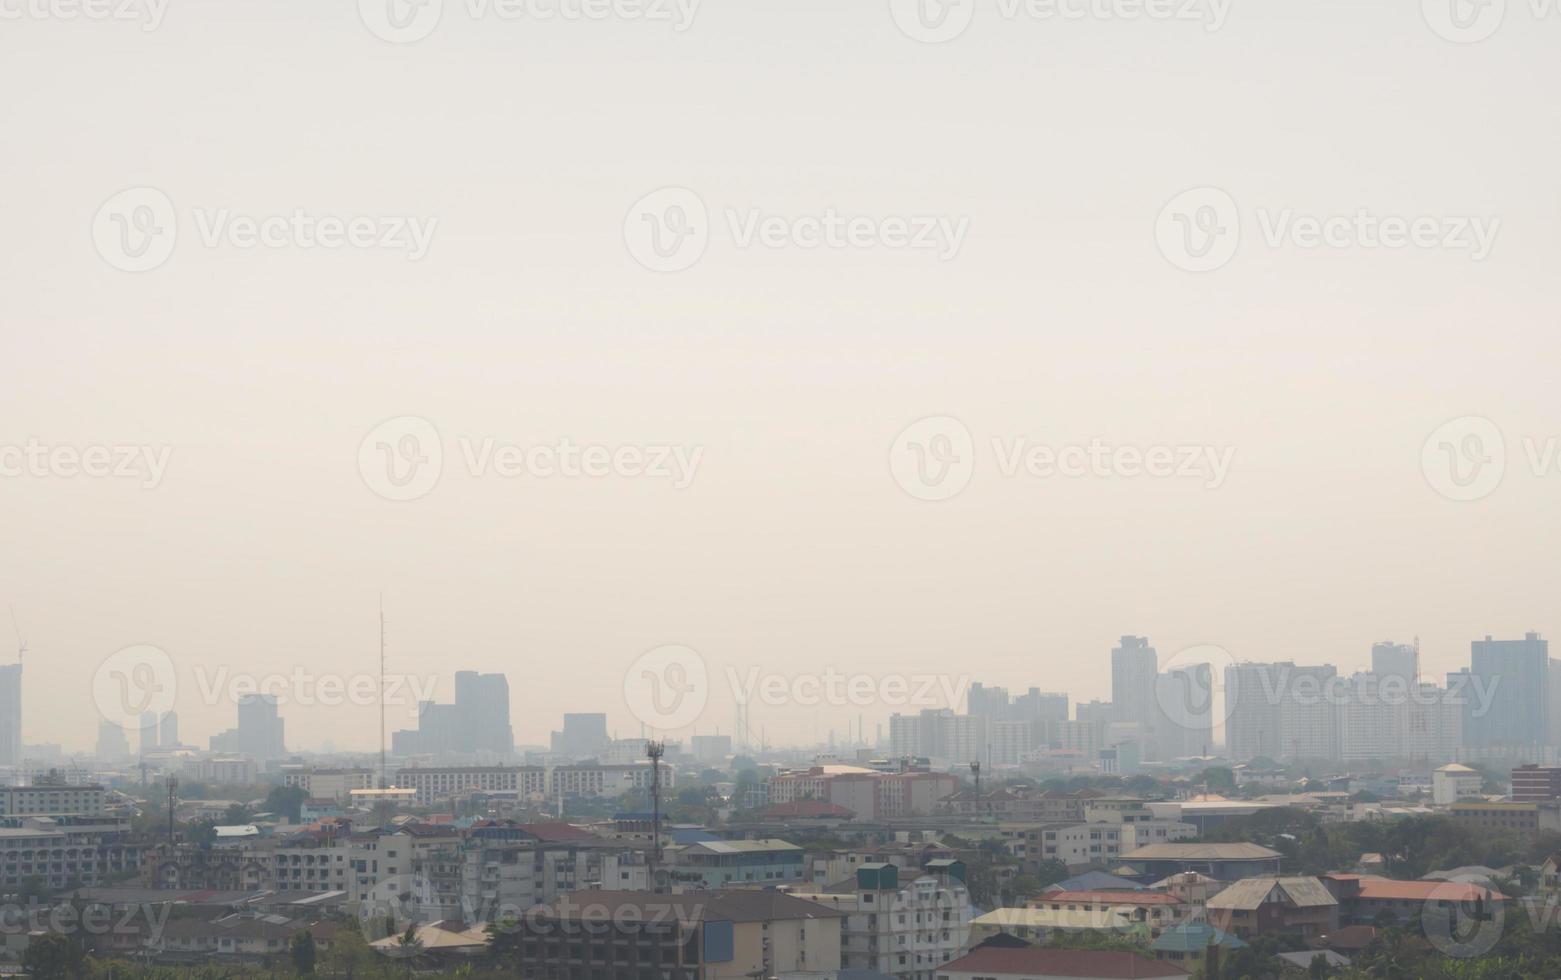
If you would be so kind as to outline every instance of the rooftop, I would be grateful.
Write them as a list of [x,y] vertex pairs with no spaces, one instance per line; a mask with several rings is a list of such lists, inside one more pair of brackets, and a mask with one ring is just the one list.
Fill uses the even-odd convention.
[[1107,980],[1182,978],[1190,976],[1187,971],[1168,963],[1159,962],[1135,953],[1114,951],[983,947],[939,967],[937,973],[965,973],[985,975],[1020,975],[1030,977],[1100,978]]

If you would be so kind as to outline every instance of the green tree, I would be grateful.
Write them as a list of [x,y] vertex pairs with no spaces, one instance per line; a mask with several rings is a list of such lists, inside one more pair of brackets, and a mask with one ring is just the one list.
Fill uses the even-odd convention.
[[49,933],[31,939],[23,956],[23,967],[34,980],[63,980],[76,974],[81,966],[81,953],[65,934]]
[[295,972],[301,976],[313,974],[315,969],[317,953],[315,941],[311,931],[306,929],[294,934],[290,947],[290,956]]
[[301,807],[307,796],[306,791],[300,787],[289,787],[279,786],[274,788],[267,794],[263,807],[265,811],[284,815],[293,823],[301,822]]

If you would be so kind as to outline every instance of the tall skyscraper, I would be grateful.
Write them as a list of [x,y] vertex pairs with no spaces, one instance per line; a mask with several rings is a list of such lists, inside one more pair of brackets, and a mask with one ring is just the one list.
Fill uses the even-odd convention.
[[1213,704],[1214,690],[1211,665],[1204,663],[1171,670],[1157,677],[1156,731],[1160,756],[1163,761],[1207,755],[1213,753]]
[[1471,644],[1471,674],[1491,692],[1489,710],[1481,711],[1476,704],[1466,718],[1468,729],[1465,733],[1466,744],[1472,748],[1523,748],[1547,744],[1549,723],[1549,668],[1548,641],[1531,631],[1521,640],[1496,640],[1488,636]]
[[[460,671],[455,674],[454,704],[444,704],[428,701],[419,706],[418,729],[394,732],[392,736],[392,752],[401,757],[416,755],[482,757],[504,759],[513,755],[514,749],[507,678],[499,673],[485,674],[473,671]],[[605,715],[601,715],[602,721],[603,747],[607,740],[605,734]]]
[[1232,760],[1239,762],[1261,757],[1278,758],[1281,753],[1281,719],[1280,700],[1284,687],[1284,668],[1294,668],[1293,663],[1269,664],[1248,662],[1231,665],[1225,668],[1226,726],[1227,752]]
[[1140,755],[1145,760],[1158,760],[1156,721],[1159,717],[1158,702],[1159,667],[1157,654],[1145,637],[1123,636],[1111,653],[1113,721],[1137,726]]
[[22,763],[22,664],[0,666],[0,766],[19,767]]
[[1333,665],[1301,666],[1290,665],[1280,702],[1281,757],[1288,759],[1314,759],[1333,760],[1339,758],[1338,699],[1339,686],[1334,682],[1338,671]]
[[130,745],[124,729],[118,724],[110,721],[102,721],[99,725],[95,756],[101,761],[118,761],[130,756]]
[[1378,642],[1373,645],[1371,653],[1372,668],[1371,673],[1380,678],[1392,677],[1399,678],[1410,684],[1417,683],[1419,672],[1419,655],[1417,646],[1387,642]]
[[278,715],[277,700],[273,694],[242,694],[237,703],[238,727],[212,737],[209,743],[213,751],[230,752],[247,755],[259,763],[285,755],[284,722]]
[[138,750],[140,755],[144,756],[157,750],[159,746],[159,731],[156,714],[150,711],[145,711],[139,716],[138,731]]
[[175,748],[179,745],[178,715],[171,711],[164,714],[159,724],[159,744],[165,750]]
[[607,730],[606,715],[601,713],[566,713],[563,717],[563,727],[561,731],[552,732],[550,746],[552,752],[568,758],[579,759],[595,757],[604,751],[611,739]]

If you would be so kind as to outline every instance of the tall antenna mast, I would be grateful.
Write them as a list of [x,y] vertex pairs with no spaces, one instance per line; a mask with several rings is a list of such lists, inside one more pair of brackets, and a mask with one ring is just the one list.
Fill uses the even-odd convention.
[[386,686],[386,631],[383,598],[383,593],[380,593],[379,602],[380,645],[379,668],[379,710],[380,786],[381,790],[387,789],[386,746],[385,740],[386,720],[385,692]]

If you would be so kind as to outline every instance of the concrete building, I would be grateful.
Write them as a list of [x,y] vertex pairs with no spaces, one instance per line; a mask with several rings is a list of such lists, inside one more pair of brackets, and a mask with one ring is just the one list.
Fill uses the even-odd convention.
[[1260,757],[1277,758],[1282,754],[1280,696],[1284,688],[1283,667],[1294,668],[1292,664],[1239,663],[1225,668],[1226,728],[1227,753],[1233,761],[1240,762]]
[[1470,673],[1490,691],[1489,710],[1480,711],[1473,697],[1465,708],[1465,745],[1475,749],[1498,747],[1535,747],[1547,744],[1549,723],[1549,667],[1548,642],[1531,631],[1521,640],[1496,640],[1489,636],[1472,643]]
[[269,694],[247,694],[239,697],[237,707],[237,727],[214,736],[210,740],[211,751],[244,755],[263,763],[285,755],[284,721],[279,717],[277,697]]
[[0,767],[21,767],[23,758],[22,715],[23,710],[22,695],[22,664],[0,666]]
[[1448,806],[1459,801],[1480,796],[1483,784],[1483,778],[1479,772],[1461,764],[1451,763],[1432,771],[1432,802],[1439,806]]
[[396,770],[393,781],[397,788],[415,790],[415,803],[420,806],[432,806],[435,802],[472,794],[511,795],[519,801],[542,799],[547,793],[547,770],[540,766],[491,766],[487,767],[407,767]]
[[771,778],[767,784],[771,804],[782,804],[805,800],[815,800],[843,806],[855,813],[859,820],[890,819],[911,816],[930,816],[937,812],[941,801],[957,792],[959,782],[951,774],[924,772],[881,772],[856,766],[828,765],[783,773]]
[[117,723],[105,720],[99,723],[95,754],[100,761],[111,762],[125,759],[131,755],[129,742],[124,728]]
[[246,785],[256,783],[258,776],[258,768],[254,759],[242,756],[233,756],[229,755],[189,760],[184,764],[184,771],[192,781],[216,784],[233,785]]
[[46,778],[30,786],[0,787],[0,818],[19,817],[102,816],[106,813],[103,786],[95,784],[69,784],[60,779]]
[[744,980],[797,973],[830,974],[841,969],[840,914],[774,890],[740,890],[704,893],[697,896],[662,896],[640,892],[584,890],[531,910],[516,923],[522,957],[535,975],[556,980],[641,980],[650,975],[662,980]]
[[352,790],[375,789],[376,777],[372,770],[365,768],[302,768],[284,770],[284,786],[302,788],[310,798],[334,800],[343,803],[350,801]]
[[510,697],[507,679],[504,674],[457,671],[454,678],[454,702],[446,705],[427,700],[419,705],[417,730],[400,730],[392,734],[392,752],[399,757],[428,756],[438,759],[464,758],[469,760],[502,761],[514,756],[513,735],[510,720]]
[[1543,767],[1535,765],[1524,765],[1511,770],[1511,801],[1522,803],[1543,803],[1561,800],[1561,767]]
[[551,751],[556,755],[575,761],[598,758],[611,740],[607,728],[606,715],[599,713],[566,713],[563,717],[563,729],[551,734]]
[[909,873],[902,878],[901,869],[891,864],[860,866],[854,880],[820,891],[804,892],[793,889],[793,894],[845,914],[841,950],[842,968],[874,971],[904,980],[932,980],[939,970],[957,957],[967,944],[970,926],[970,898],[962,879],[963,865],[953,874]]
[[1159,666],[1156,652],[1145,637],[1124,636],[1111,652],[1113,721],[1139,725],[1139,740],[1144,747],[1143,758],[1150,760],[1159,759],[1156,750],[1158,733],[1157,724],[1161,716],[1159,708]]

